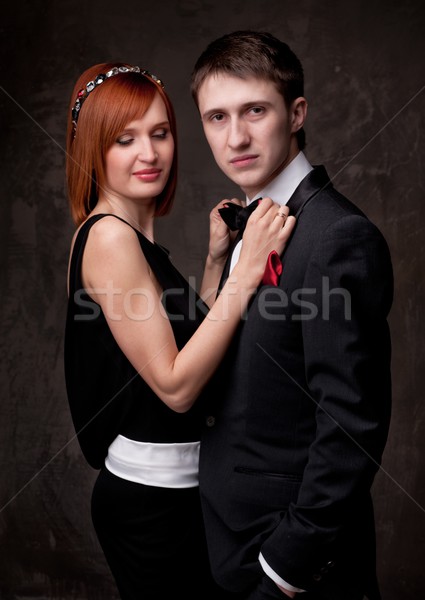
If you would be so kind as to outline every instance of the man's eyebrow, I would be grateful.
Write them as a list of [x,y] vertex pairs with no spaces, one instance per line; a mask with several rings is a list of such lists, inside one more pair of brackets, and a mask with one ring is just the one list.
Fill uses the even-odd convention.
[[[242,104],[237,106],[237,110],[242,112],[246,110],[251,107],[260,106],[271,106],[271,102],[267,100],[258,99],[256,100],[251,100]],[[202,119],[207,118],[214,114],[221,113],[227,113],[229,109],[223,108],[216,107],[218,108],[212,108],[208,110],[201,114]]]

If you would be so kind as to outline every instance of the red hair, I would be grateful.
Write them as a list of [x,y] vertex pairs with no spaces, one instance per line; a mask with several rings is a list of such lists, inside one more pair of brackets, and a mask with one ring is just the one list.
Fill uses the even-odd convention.
[[122,73],[109,78],[96,88],[86,99],[80,111],[75,132],[72,122],[72,110],[79,91],[99,74],[107,72],[114,67],[130,66],[124,63],[102,63],[93,66],[82,73],[76,83],[71,98],[67,126],[67,144],[66,170],[68,193],[72,215],[77,226],[83,222],[97,203],[99,190],[105,183],[105,155],[115,141],[117,136],[129,122],[142,117],[150,106],[156,94],[160,95],[165,105],[175,146],[174,155],[169,177],[164,189],[156,199],[155,217],[167,214],[171,208],[177,184],[177,131],[174,109],[168,96],[162,87],[148,76],[137,73]]

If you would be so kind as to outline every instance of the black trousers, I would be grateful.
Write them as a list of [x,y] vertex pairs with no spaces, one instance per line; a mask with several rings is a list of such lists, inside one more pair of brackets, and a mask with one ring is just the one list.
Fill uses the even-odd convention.
[[215,584],[210,572],[198,488],[174,489],[147,486],[121,479],[103,468],[98,477],[92,495],[92,519],[100,543],[114,578],[122,600],[168,600],[180,596],[186,600],[224,600],[229,596]]

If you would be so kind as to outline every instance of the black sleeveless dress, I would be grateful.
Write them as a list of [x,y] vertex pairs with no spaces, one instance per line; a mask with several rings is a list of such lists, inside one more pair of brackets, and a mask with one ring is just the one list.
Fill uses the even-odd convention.
[[[89,464],[100,471],[92,496],[92,516],[97,535],[123,600],[166,600],[181,595],[185,600],[216,599],[224,597],[212,580],[209,568],[198,487],[175,489],[149,486],[117,477],[104,467],[109,446],[118,435],[141,442],[170,443],[199,441],[204,412],[202,395],[187,413],[179,414],[168,408],[154,393],[137,373],[117,345],[99,305],[92,300],[82,285],[81,268],[84,249],[91,227],[100,219],[110,215],[100,214],[89,218],[81,227],[74,244],[70,268],[70,288],[65,338],[65,378],[71,414],[82,451]],[[163,290],[163,305],[169,317],[178,348],[182,348],[202,321],[208,309],[170,261],[167,251],[135,230],[145,257]]]

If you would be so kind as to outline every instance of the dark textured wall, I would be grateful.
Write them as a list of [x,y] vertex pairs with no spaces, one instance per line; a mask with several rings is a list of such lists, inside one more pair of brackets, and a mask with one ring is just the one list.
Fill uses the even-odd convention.
[[208,211],[221,197],[233,195],[234,190],[215,167],[188,90],[189,73],[197,57],[208,41],[236,28],[267,29],[288,42],[304,62],[309,103],[307,155],[313,164],[324,163],[338,188],[360,206],[381,229],[389,242],[394,262],[396,293],[390,319],[393,342],[394,407],[389,441],[374,488],[377,522],[379,575],[385,600],[417,600],[425,597],[425,519],[424,290],[424,152],[425,98],[423,57],[425,53],[425,15],[422,0],[290,1],[282,0],[178,0],[174,1],[112,0],[12,0],[2,6],[0,25],[2,46],[0,104],[1,131],[0,276],[1,287],[0,508],[0,599],[109,600],[116,598],[89,519],[90,490],[96,473],[85,464],[74,437],[63,384],[63,331],[66,299],[65,284],[68,249],[73,230],[64,189],[64,138],[66,105],[75,79],[88,65],[114,58],[147,67],[164,78],[178,114],[181,161],[179,188],[174,212],[158,225],[158,239],[170,248],[176,265],[187,275],[199,279],[206,250]]

